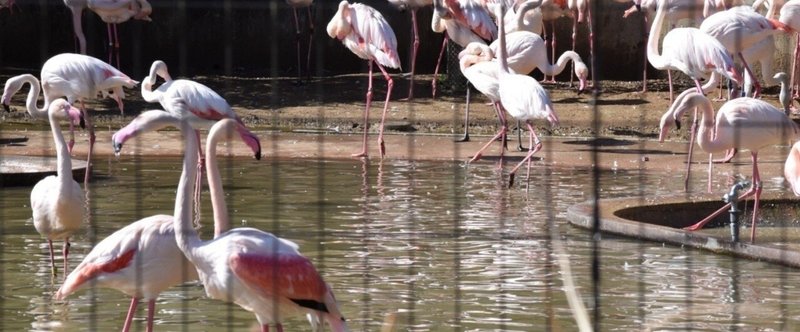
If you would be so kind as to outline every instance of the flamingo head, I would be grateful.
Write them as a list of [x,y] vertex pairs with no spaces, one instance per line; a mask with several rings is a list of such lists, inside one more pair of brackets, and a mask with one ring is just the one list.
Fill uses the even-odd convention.
[[60,98],[51,103],[49,107],[48,112],[57,118],[64,119],[68,119],[70,122],[72,124],[81,126],[81,128],[85,128],[85,124],[83,116],[81,110],[73,106],[63,98]]
[[351,16],[350,4],[345,0],[344,0],[339,3],[338,10],[326,27],[326,31],[331,38],[342,40],[350,33],[352,29],[350,25],[351,23]]
[[580,62],[575,62],[574,71],[579,80],[579,84],[578,95],[585,91],[587,83],[587,80],[589,73],[588,67],[584,63]]
[[[1,102],[6,112],[11,111],[9,107],[11,99],[22,87],[25,81],[25,76],[33,76],[29,74],[24,74],[14,77],[10,78],[5,82],[3,93],[1,98],[0,96],[0,104]],[[38,85],[38,81],[36,84]]]
[[732,66],[731,66],[726,69],[726,73],[729,78],[737,83],[737,85],[742,85],[743,79],[742,77],[736,69]]
[[116,101],[118,107],[121,113],[124,113],[124,107],[122,101],[122,100],[125,96],[125,94],[122,88],[122,87],[117,86],[109,90],[104,90],[102,91],[103,97],[107,97],[112,99]]
[[148,76],[154,84],[156,77],[160,77],[166,81],[171,81],[172,79],[168,71],[168,68],[165,62],[161,60],[157,60],[152,63],[150,70],[150,75]]
[[135,2],[142,7],[138,8],[138,12],[134,15],[134,19],[143,20],[149,22],[153,20],[148,16],[152,13],[152,6],[145,0],[142,0]]
[[237,122],[236,130],[242,139],[244,143],[250,147],[254,153],[255,160],[261,160],[261,147],[259,138],[244,126],[237,117],[238,124]]
[[661,118],[659,128],[660,128],[659,137],[659,142],[663,143],[673,123],[674,123],[677,128],[680,129],[680,122],[674,118],[672,115],[671,109],[665,113]]
[[783,84],[787,84],[789,81],[789,76],[784,72],[779,72],[773,76],[773,80],[774,79]]
[[327,291],[324,297],[324,305],[327,310],[322,316],[328,323],[330,325],[331,331],[339,332],[343,332],[350,331],[346,323],[346,320],[343,316],[339,310],[337,302],[329,284],[328,286],[326,283]]

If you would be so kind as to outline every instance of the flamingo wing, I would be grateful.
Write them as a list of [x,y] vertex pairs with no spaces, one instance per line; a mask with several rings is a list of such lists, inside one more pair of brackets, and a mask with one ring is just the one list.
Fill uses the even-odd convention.
[[479,1],[475,0],[445,0],[445,4],[451,14],[458,23],[468,27],[477,35],[486,40],[493,40],[497,38],[497,28],[492,18]]
[[280,252],[276,253],[257,253],[239,252],[229,256],[229,264],[233,273],[252,289],[258,292],[263,296],[280,300],[288,300],[302,307],[324,312],[329,312],[324,302],[327,286],[308,258],[298,254]]

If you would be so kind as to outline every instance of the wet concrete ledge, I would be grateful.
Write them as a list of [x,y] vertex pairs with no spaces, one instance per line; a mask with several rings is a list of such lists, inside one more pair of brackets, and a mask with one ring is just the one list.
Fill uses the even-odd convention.
[[[0,159],[0,187],[25,186],[32,186],[45,177],[56,174],[57,161],[57,157],[35,156],[3,156]],[[73,177],[76,181],[83,182],[87,164],[85,160],[80,160],[72,159],[72,169]]]
[[[794,237],[784,238],[784,244],[761,234],[772,227],[762,227],[760,222],[756,227],[756,244],[750,244],[750,213],[740,217],[740,241],[735,243],[731,241],[728,221],[729,215],[725,212],[707,225],[705,229],[693,232],[683,230],[682,228],[693,224],[724,205],[719,198],[710,196],[693,198],[682,195],[655,199],[645,199],[638,197],[600,200],[597,212],[600,219],[600,232],[652,241],[687,246],[720,254],[725,254],[800,268],[800,252],[792,242]],[[568,208],[567,215],[569,222],[574,226],[592,230],[595,212],[594,201],[588,201]],[[792,203],[796,205],[796,201],[787,196],[776,194],[763,194],[761,202],[762,206],[781,206]],[[740,202],[740,207],[752,212],[752,201]]]

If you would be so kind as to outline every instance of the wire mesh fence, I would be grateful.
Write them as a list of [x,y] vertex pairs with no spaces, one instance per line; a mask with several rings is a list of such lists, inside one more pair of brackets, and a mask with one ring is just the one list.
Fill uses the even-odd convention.
[[[353,10],[341,24],[356,30],[380,12],[397,37],[399,69],[370,63],[350,52],[366,45],[378,30],[350,38],[337,36],[331,23],[346,2],[318,1],[308,8],[303,1],[131,1],[113,10],[110,2],[0,1],[0,77],[5,83],[2,104],[9,106],[0,125],[0,189],[1,330],[104,331],[108,330],[219,331],[342,329],[369,331],[510,330],[791,330],[800,310],[793,281],[800,263],[795,244],[797,212],[793,189],[798,130],[791,109],[785,114],[778,95],[790,93],[768,78],[775,71],[790,71],[791,30],[775,17],[763,36],[770,61],[758,64],[763,89],[759,98],[740,97],[735,83],[725,102],[693,92],[696,83],[674,69],[675,96],[658,70],[649,67],[648,92],[642,92],[641,76],[654,8],[644,4],[626,19],[621,17],[634,3],[592,2],[593,27],[572,21],[578,12],[545,23],[539,40],[547,63],[564,71],[552,83],[542,67],[512,84],[495,58],[473,62],[495,65],[480,82],[464,76],[466,49],[453,40],[441,50],[443,36],[428,28],[438,19],[457,20],[427,6],[415,11],[420,43],[413,83],[409,72],[413,41],[410,10],[400,11],[385,1],[365,1],[375,12]],[[562,65],[558,55],[573,49],[586,62],[590,86],[577,92],[582,67]],[[512,104],[536,91],[547,91],[535,101],[553,106],[519,114]],[[706,151],[723,152],[723,141],[740,149],[729,163],[714,165],[704,159]],[[696,109],[700,115],[697,135],[677,124]],[[721,212],[701,231],[683,230],[715,211]],[[658,49],[689,49],[688,41],[667,38]],[[686,141],[695,135],[702,153],[688,151]],[[495,83],[500,98],[475,83]],[[467,99],[472,99],[470,121],[463,122]],[[433,75],[440,49],[444,54],[439,75]],[[692,164],[710,171],[689,174],[685,167]],[[386,43],[366,49],[388,52]],[[472,132],[468,142],[458,142],[466,130]],[[760,118],[744,121],[760,107]],[[659,143],[659,133],[674,137]],[[738,34],[738,46],[750,40]],[[82,32],[72,31],[75,17]]]

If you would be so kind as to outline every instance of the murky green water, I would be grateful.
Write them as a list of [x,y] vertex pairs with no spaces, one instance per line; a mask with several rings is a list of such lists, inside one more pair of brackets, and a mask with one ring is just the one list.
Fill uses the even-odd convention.
[[[591,267],[592,250],[589,232],[568,226],[564,213],[568,207],[591,197],[592,173],[587,170],[534,168],[529,193],[519,187],[505,189],[505,180],[490,161],[465,167],[460,163],[392,161],[263,161],[222,159],[223,179],[234,225],[257,227],[297,242],[333,287],[352,330],[377,331],[389,313],[395,313],[398,331],[484,330],[535,331],[548,329],[570,331],[577,329],[565,296],[551,231],[561,240],[583,299],[588,305],[592,292]],[[787,330],[800,319],[800,271],[660,244],[605,236],[600,245],[601,274],[600,297],[603,330],[685,330],[690,327],[702,330]],[[2,189],[2,291],[0,330],[119,331],[130,300],[110,289],[82,290],[63,303],[51,299],[61,279],[51,280],[46,245],[31,225],[28,188]],[[91,225],[74,238],[70,265],[75,267],[94,242],[135,219],[159,213],[172,213],[175,190],[180,171],[178,158],[158,160],[129,157],[100,159],[96,164],[96,180],[91,187]],[[157,331],[246,331],[257,325],[253,315],[239,308],[206,298],[200,284],[188,284],[163,293],[157,304]],[[676,193],[683,184],[679,176],[655,176],[619,172],[602,174],[603,197]],[[210,204],[204,196],[204,238],[211,234]],[[285,324],[286,330],[309,330],[308,323],[301,317]],[[135,327],[143,330],[144,309],[140,306]],[[766,190],[784,190],[777,180],[766,183]]]

